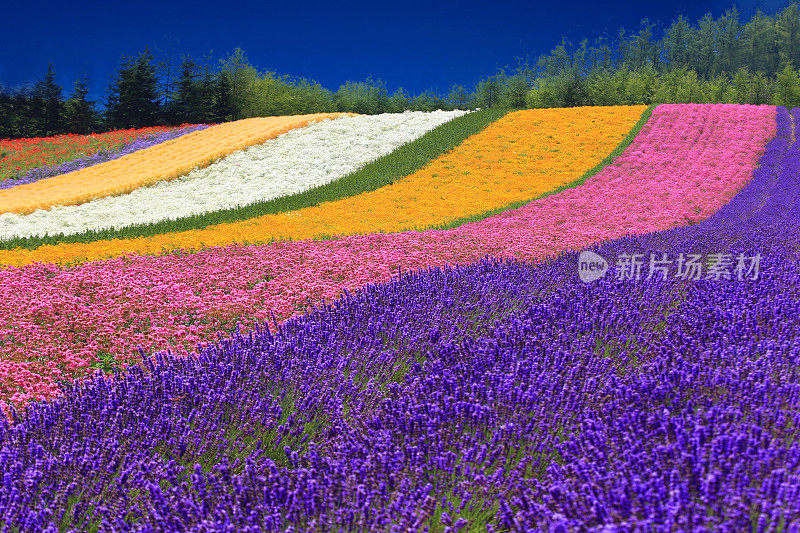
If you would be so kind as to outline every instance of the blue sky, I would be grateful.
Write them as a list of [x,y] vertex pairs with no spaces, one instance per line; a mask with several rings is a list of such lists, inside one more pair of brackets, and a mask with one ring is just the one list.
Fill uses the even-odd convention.
[[[539,2],[512,0],[445,2],[355,2],[350,0],[293,2],[208,2],[96,1],[74,2],[32,0],[11,3],[3,9],[3,30],[0,34],[0,83],[11,88],[40,79],[52,59],[59,81],[70,94],[74,80],[84,72],[89,76],[91,96],[102,101],[111,75],[120,63],[122,55],[135,56],[147,45],[161,55],[213,56],[215,62],[241,46],[251,63],[263,70],[311,78],[334,91],[347,80],[382,79],[391,91],[401,86],[413,95],[427,89],[445,93],[454,82],[470,87],[480,78],[495,73],[499,67],[512,66],[516,57],[530,56],[533,60],[552,49],[564,35],[575,42],[602,33],[605,28],[613,36],[621,25],[635,30],[643,18],[668,24],[679,12],[694,22],[709,11],[716,17],[735,2],[708,0],[649,1],[605,0]],[[771,14],[789,2],[782,0],[743,0],[735,3],[746,20],[757,8]]]

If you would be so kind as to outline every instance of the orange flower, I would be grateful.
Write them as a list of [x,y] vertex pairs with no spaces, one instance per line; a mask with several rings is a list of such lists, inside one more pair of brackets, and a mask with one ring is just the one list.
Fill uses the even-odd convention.
[[556,109],[533,109],[510,113],[419,170],[393,184],[374,191],[292,212],[267,215],[244,221],[216,225],[201,229],[123,240],[109,240],[86,243],[47,245],[34,250],[0,251],[0,265],[22,265],[37,261],[67,264],[119,256],[126,253],[153,254],[176,249],[190,249],[234,243],[264,243],[273,240],[297,240],[324,236],[423,229],[502,207],[514,202],[530,200],[577,179],[607,156],[623,139],[645,111],[646,106],[615,106]]
[[201,168],[230,153],[265,141],[295,128],[304,126],[314,121],[346,115],[342,113],[321,113],[281,117],[253,118],[216,125],[104,163],[65,174],[0,191],[0,213],[10,212],[24,214],[58,205],[76,205],[101,197],[123,194],[158,181],[174,179],[187,173],[194,168]]

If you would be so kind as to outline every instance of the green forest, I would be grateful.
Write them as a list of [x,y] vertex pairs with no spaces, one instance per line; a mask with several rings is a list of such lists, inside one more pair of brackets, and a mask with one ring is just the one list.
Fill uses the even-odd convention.
[[694,23],[679,15],[667,26],[642,20],[636,32],[622,28],[614,35],[604,35],[574,43],[565,38],[549,52],[533,60],[524,57],[467,87],[454,84],[446,95],[428,91],[412,96],[400,87],[390,93],[382,80],[347,81],[334,92],[312,80],[282,75],[254,66],[240,47],[218,61],[188,57],[156,61],[148,48],[134,57],[123,57],[107,88],[103,105],[88,100],[89,84],[86,78],[76,80],[69,93],[56,82],[56,67],[51,63],[41,81],[12,91],[0,86],[0,138],[42,137],[66,133],[80,134],[126,128],[193,123],[215,123],[252,117],[342,111],[371,114],[409,110],[560,107],[672,103],[726,103],[783,105],[790,108],[800,106],[800,9],[795,2],[776,14],[757,12],[745,22],[734,5],[715,19],[710,13]]

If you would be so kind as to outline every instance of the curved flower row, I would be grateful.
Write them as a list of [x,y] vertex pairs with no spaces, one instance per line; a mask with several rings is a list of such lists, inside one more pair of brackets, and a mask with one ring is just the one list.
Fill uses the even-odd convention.
[[[50,263],[4,269],[0,277],[0,339],[0,396],[16,403],[57,395],[57,380],[81,377],[106,354],[123,363],[139,361],[138,345],[148,352],[168,348],[184,354],[192,352],[197,342],[213,340],[220,329],[233,329],[239,321],[249,326],[276,316],[280,321],[302,311],[309,302],[331,300],[342,292],[389,280],[400,269],[405,270],[472,262],[488,254],[538,261],[547,256],[625,235],[678,227],[711,215],[748,181],[768,140],[776,134],[774,106],[704,105],[660,105],[635,141],[615,162],[578,187],[453,230],[355,236],[329,241],[299,241],[266,246],[230,246],[193,253],[161,256],[132,256],[109,261],[88,263],[66,270]],[[657,187],[659,194],[642,194]]]
[[122,194],[159,181],[173,179],[188,172],[194,168],[206,166],[215,160],[230,153],[277,136],[292,129],[305,126],[315,121],[334,118],[344,115],[339,113],[321,113],[316,114],[281,117],[254,118],[219,124],[125,156],[115,160],[54,177],[0,191],[0,213],[10,212],[24,214],[58,205],[80,204],[98,197]]
[[97,151],[80,158],[61,163],[35,167],[15,179],[0,182],[0,189],[6,189],[62,174],[68,173],[119,158],[123,156],[179,137],[183,135],[208,128],[210,125],[190,125],[164,131],[157,131],[143,135],[117,149],[111,150],[106,149]]
[[608,257],[629,253],[683,252],[698,248],[730,254],[763,253],[762,276],[754,280],[690,281],[605,278],[589,285],[577,279],[577,252],[538,265],[492,261],[413,273],[387,284],[374,285],[280,326],[274,335],[262,328],[206,349],[196,358],[159,358],[109,382],[99,379],[72,389],[53,403],[33,408],[11,428],[0,420],[0,522],[13,528],[139,531],[219,530],[256,531],[318,530],[415,531],[425,529],[507,531],[796,531],[800,525],[800,341],[799,302],[800,141],[793,141],[786,109],[778,109],[779,135],[769,144],[754,179],[726,207],[697,225],[607,242],[594,250]]
[[467,112],[463,111],[438,111],[430,113],[420,112],[345,117],[290,131],[266,142],[231,154],[205,168],[193,170],[184,176],[171,181],[164,181],[118,196],[99,198],[79,205],[54,207],[24,215],[10,213],[0,214],[0,239],[35,235],[74,234],[89,230],[97,230],[143,224],[221,210],[298,193],[333,181],[411,141],[440,125]]
[[40,167],[58,165],[79,158],[92,156],[102,151],[116,150],[127,144],[149,135],[165,133],[186,127],[187,125],[176,127],[153,127],[112,131],[100,134],[70,134],[39,138],[8,139],[0,140],[0,186],[5,188],[27,173]]
[[102,240],[89,243],[46,245],[32,251],[22,250],[0,252],[0,264],[19,265],[37,261],[68,263],[114,257],[127,253],[153,254],[172,249],[185,249],[245,242],[269,242],[275,239],[297,239],[358,233],[389,232],[435,226],[462,217],[477,215],[519,201],[527,201],[576,180],[602,160],[623,139],[645,110],[645,106],[608,107],[518,111],[507,115],[410,175],[388,186],[351,197],[291,212],[267,215],[238,222],[219,224],[202,229],[169,233],[150,237],[119,240]]

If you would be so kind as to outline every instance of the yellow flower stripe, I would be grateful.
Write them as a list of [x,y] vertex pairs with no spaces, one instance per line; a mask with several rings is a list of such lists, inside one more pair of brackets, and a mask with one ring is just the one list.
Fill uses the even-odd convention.
[[225,245],[235,242],[268,242],[272,239],[289,240],[372,232],[390,232],[429,227],[463,217],[481,213],[518,201],[532,199],[577,179],[607,156],[624,138],[645,110],[647,106],[611,106],[557,109],[533,109],[510,113],[404,179],[381,189],[291,212],[261,216],[253,219],[149,237],[42,246],[34,250],[0,251],[0,265],[21,265],[37,262],[68,264],[119,256],[128,253],[151,254],[178,249],[192,250],[205,246]]
[[117,159],[76,171],[8,189],[0,190],[0,213],[10,212],[24,214],[58,205],[77,205],[96,198],[127,193],[137,188],[161,181],[174,179],[196,168],[203,168],[218,159],[233,152],[265,141],[295,128],[306,126],[311,122],[353,113],[320,113],[303,115],[246,119],[217,125],[129,154]]

